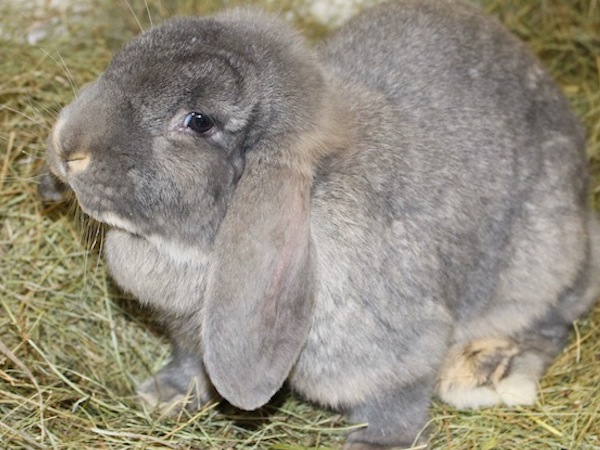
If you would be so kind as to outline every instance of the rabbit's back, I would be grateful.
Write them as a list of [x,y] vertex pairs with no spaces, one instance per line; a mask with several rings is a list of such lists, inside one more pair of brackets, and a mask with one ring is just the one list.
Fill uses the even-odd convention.
[[[398,0],[366,11],[347,24],[322,46],[321,51],[325,63],[341,78],[356,82],[381,93],[393,104],[404,121],[413,121],[426,128],[428,132],[454,127],[474,127],[473,119],[491,117],[502,120],[500,127],[496,120],[489,128],[512,127],[514,135],[525,130],[529,136],[532,131],[540,133],[549,129],[573,136],[580,135],[577,122],[570,114],[564,98],[541,64],[531,53],[528,48],[495,20],[476,8],[457,1],[415,0]],[[424,119],[437,119],[435,123],[426,123]]]
[[403,132],[415,134],[413,142],[429,137],[423,144],[434,157],[467,157],[478,163],[475,156],[497,163],[511,151],[521,172],[520,177],[525,178],[537,170],[542,158],[536,153],[544,141],[567,138],[574,144],[560,149],[565,165],[572,169],[569,175],[571,179],[585,171],[585,162],[580,149],[584,140],[578,120],[570,112],[566,100],[544,68],[523,43],[513,36],[493,18],[487,16],[477,9],[459,2],[427,0],[401,0],[370,9],[358,16],[329,40],[322,48],[323,59],[337,77],[366,87],[382,94],[396,111],[397,120],[409,125]]

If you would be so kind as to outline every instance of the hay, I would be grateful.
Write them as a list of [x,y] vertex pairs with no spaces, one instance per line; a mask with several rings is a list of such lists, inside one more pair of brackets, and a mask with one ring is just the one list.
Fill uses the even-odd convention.
[[[310,405],[288,392],[282,392],[270,405],[254,414],[243,414],[227,406],[211,404],[195,414],[172,419],[158,417],[137,404],[132,387],[160,367],[168,356],[166,341],[154,330],[148,314],[118,292],[107,276],[97,251],[101,243],[101,229],[87,226],[78,210],[61,205],[44,206],[36,196],[36,177],[41,168],[46,137],[59,109],[73,98],[74,89],[93,79],[105,66],[112,52],[141,28],[175,13],[207,13],[234,2],[180,0],[172,3],[133,1],[96,2],[91,10],[37,8],[20,10],[0,0],[0,141],[0,443],[0,447],[14,449],[70,449],[267,448],[285,450],[308,448],[338,448],[348,427],[339,415]],[[432,405],[433,434],[430,443],[432,449],[600,449],[600,307],[578,323],[569,346],[542,380],[538,405],[530,408],[495,408],[473,412],[459,412],[443,404]],[[516,0],[488,0],[484,8],[499,17],[543,59],[566,92],[575,110],[585,123],[589,137],[588,152],[593,173],[591,203],[600,208],[600,3],[596,0],[543,0],[527,2]],[[326,28],[307,13],[311,10],[300,0],[279,3],[263,0],[272,9],[302,12],[295,20],[310,30],[311,37],[323,34]],[[44,27],[55,19],[55,27]],[[27,39],[39,41],[29,46]]]

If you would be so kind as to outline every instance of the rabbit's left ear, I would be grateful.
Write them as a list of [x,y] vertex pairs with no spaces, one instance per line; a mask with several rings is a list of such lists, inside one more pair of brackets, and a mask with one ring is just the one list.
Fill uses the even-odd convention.
[[211,380],[218,392],[233,405],[246,410],[253,410],[265,404],[283,384],[296,360],[305,341],[311,321],[313,305],[314,281],[309,221],[311,216],[309,208],[311,177],[289,166],[272,163],[260,164],[256,160],[254,164],[247,164],[217,235],[205,293],[202,326],[205,365]]

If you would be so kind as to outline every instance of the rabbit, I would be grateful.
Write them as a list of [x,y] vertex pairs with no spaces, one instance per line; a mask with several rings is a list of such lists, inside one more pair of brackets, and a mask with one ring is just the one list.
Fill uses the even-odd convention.
[[595,217],[586,205],[588,180],[582,128],[556,84],[526,46],[478,8],[457,1],[400,0],[366,9],[314,47],[282,20],[257,10],[236,9],[208,17],[176,17],[139,35],[114,56],[105,72],[62,111],[49,137],[44,191],[55,200],[67,185],[86,214],[109,226],[103,253],[115,282],[157,312],[173,344],[173,357],[167,366],[137,388],[142,400],[159,408],[197,408],[219,397],[246,411],[263,406],[286,383],[309,401],[343,412],[351,423],[367,424],[348,434],[345,449],[401,448],[428,441],[428,407],[435,396],[458,408],[535,404],[537,381],[567,340],[571,323],[591,308],[598,296],[599,238]]

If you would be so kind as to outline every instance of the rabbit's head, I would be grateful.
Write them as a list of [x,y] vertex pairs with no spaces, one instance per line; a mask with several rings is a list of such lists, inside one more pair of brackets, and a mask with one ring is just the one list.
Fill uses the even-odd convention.
[[106,72],[83,90],[78,98],[62,112],[51,136],[48,157],[51,170],[74,190],[84,211],[98,220],[142,236],[154,235],[188,245],[208,244],[213,239],[248,160],[256,159],[257,163],[289,168],[307,176],[310,172],[305,152],[294,153],[293,144],[318,127],[318,112],[323,81],[319,70],[300,40],[271,19],[252,17],[240,13],[216,19],[179,18],[138,37],[115,56]]
[[283,383],[298,355],[309,328],[312,306],[312,271],[309,230],[309,201],[315,162],[328,146],[325,142],[331,130],[327,84],[314,55],[288,26],[259,14],[237,11],[213,18],[178,18],[139,36],[114,57],[107,70],[63,111],[50,137],[48,164],[53,173],[72,188],[83,210],[96,219],[138,238],[178,244],[179,248],[193,247],[211,255],[202,315],[203,356],[212,381],[223,396],[239,407],[252,409],[264,404]]

